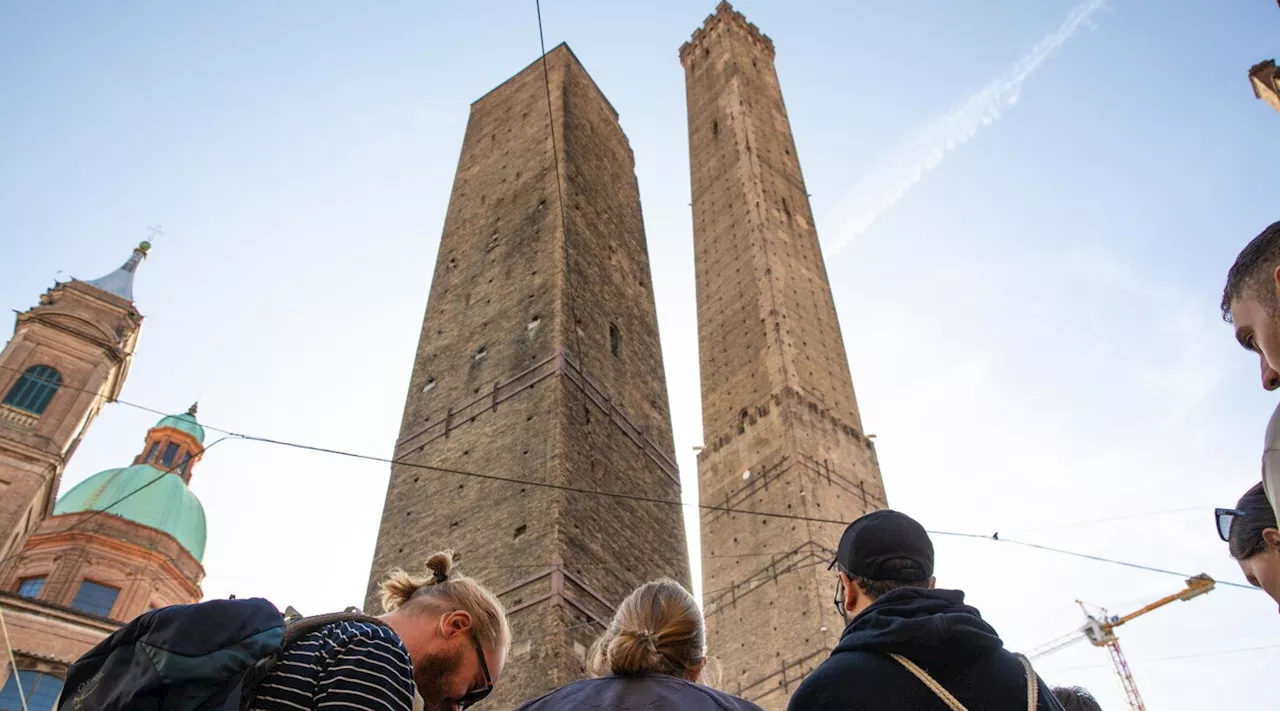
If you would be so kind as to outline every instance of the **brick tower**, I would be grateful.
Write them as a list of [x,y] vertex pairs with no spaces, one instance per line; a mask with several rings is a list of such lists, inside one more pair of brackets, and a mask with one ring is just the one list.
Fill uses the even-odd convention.
[[[777,76],[772,42],[724,1],[679,52],[686,74],[697,288],[704,447],[698,458],[701,501],[705,504],[847,522],[886,503],[874,447],[863,431],[831,292]],[[724,687],[771,709],[783,709],[798,680],[825,658],[844,626],[833,604],[835,576],[826,569],[844,525],[767,518],[738,513],[702,512],[704,599],[711,651],[724,664]]]
[[667,394],[633,156],[616,113],[568,47],[562,44],[472,105],[448,210],[395,454],[388,490],[371,572],[367,609],[376,610],[376,585],[393,566],[417,571],[433,551],[450,546],[459,553],[459,568],[498,591],[510,614],[514,638],[506,672],[487,708],[506,709],[582,675],[584,654],[623,597],[644,582],[664,575],[688,582],[687,552],[680,508],[415,468],[426,465],[572,487],[679,500]]
[[0,352],[0,499],[0,562],[9,558],[52,510],[63,469],[104,402],[114,401],[123,386],[143,318],[133,304],[132,278],[151,245],[143,242],[121,268],[97,280],[57,283],[42,296],[38,305],[18,315],[14,336]]

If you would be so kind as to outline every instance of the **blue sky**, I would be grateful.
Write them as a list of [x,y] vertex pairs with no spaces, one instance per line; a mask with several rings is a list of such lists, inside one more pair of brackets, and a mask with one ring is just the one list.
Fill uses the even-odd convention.
[[[743,0],[735,5],[776,41],[777,65],[821,236],[866,427],[876,435],[890,501],[934,529],[1000,534],[1236,582],[1242,579],[1209,525],[1211,507],[1231,504],[1257,477],[1262,427],[1275,399],[1259,389],[1256,362],[1238,349],[1216,311],[1223,277],[1240,246],[1274,219],[1279,116],[1253,97],[1244,72],[1256,61],[1280,55],[1280,12],[1272,2],[1113,1],[1100,8],[1029,77],[996,119],[959,144],[856,235],[843,212],[892,177],[872,167],[907,165],[950,114],[1014,67],[1076,7],[1066,0],[896,3]],[[136,300],[147,319],[124,399],[177,413],[199,398],[202,421],[227,429],[387,456],[395,436],[469,103],[538,56],[533,3],[360,3],[281,1],[270,3],[5,3],[0,18],[0,307],[24,310],[56,279],[97,277],[120,264],[151,223],[165,226],[138,278]],[[567,40],[614,104],[636,155],[682,472],[691,485],[700,426],[684,86],[676,50],[713,8],[714,2],[595,3],[548,0],[543,7],[548,46]],[[211,449],[192,480],[209,516],[208,595],[263,595],[312,613],[361,601],[387,476],[384,466],[233,440]],[[1258,592],[1225,588],[1134,622],[1120,633],[1140,688],[1151,708],[1259,707],[1271,700],[1271,674],[1280,658],[1274,605]],[[1028,648],[1079,626],[1078,598],[1122,612],[1180,588],[1179,578],[1066,558],[994,542],[938,539],[940,583],[964,589],[1013,648]],[[69,468],[63,487],[130,460],[155,417],[117,404],[106,409]],[[1088,685],[1110,710],[1124,705],[1104,651],[1081,645],[1037,662],[1050,682]]]

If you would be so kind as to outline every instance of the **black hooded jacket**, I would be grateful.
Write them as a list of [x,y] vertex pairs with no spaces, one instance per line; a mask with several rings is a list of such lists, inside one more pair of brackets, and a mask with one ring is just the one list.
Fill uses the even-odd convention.
[[[805,678],[791,700],[788,711],[886,711],[908,709],[915,711],[949,711],[946,703],[888,654],[898,654],[917,664],[971,711],[1021,711],[1027,707],[1026,673],[1020,661],[1006,649],[995,630],[982,619],[978,610],[963,603],[964,594],[960,591],[900,588],[883,595],[850,622],[830,657]],[[1046,684],[1039,680],[1039,711],[1062,711]]]

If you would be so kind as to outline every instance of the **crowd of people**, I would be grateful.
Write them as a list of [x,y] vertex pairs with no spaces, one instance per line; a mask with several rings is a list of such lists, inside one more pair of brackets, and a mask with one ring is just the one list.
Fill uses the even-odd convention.
[[[1088,692],[1078,687],[1050,688],[1035,672],[1027,658],[1006,650],[997,632],[965,601],[963,591],[938,588],[933,573],[935,548],[921,524],[899,511],[881,510],[862,516],[846,528],[831,566],[840,591],[833,602],[848,624],[830,657],[809,674],[789,701],[790,711],[993,708],[1038,711],[1096,711],[1100,707]],[[511,637],[500,601],[477,581],[452,573],[452,554],[442,551],[428,561],[429,576],[418,578],[398,572],[382,585],[385,615],[377,620],[333,622],[298,639],[259,686],[250,708],[260,711],[291,711],[329,707],[391,711],[464,709],[484,699],[501,679]],[[586,655],[589,678],[573,682],[520,706],[519,711],[669,711],[759,711],[759,705],[715,688],[703,614],[692,594],[676,581],[661,578],[638,587],[618,607],[613,619]]]
[[[936,586],[933,545],[924,527],[901,511],[881,510],[860,517],[845,529],[830,567],[838,585],[834,605],[847,624],[831,655],[807,676],[790,699],[788,711],[1022,709],[1030,711],[1099,711],[1098,703],[1084,688],[1046,686],[1025,656],[1010,652],[961,591]],[[477,581],[455,573],[451,552],[431,556],[425,578],[396,571],[382,586],[383,616],[340,615],[286,641],[252,686],[251,699],[234,707],[263,711],[334,708],[392,711],[464,709],[486,698],[501,680],[512,636],[499,598]],[[599,711],[620,710],[750,711],[760,706],[715,688],[703,614],[693,596],[680,583],[664,579],[643,584],[626,598],[587,655],[590,678],[568,684],[521,706],[519,711]],[[1246,245],[1229,272],[1221,307],[1240,344],[1260,357],[1262,386],[1269,391],[1280,389],[1280,227],[1277,221]],[[1261,480],[1251,486],[1233,508],[1214,511],[1218,532],[1249,582],[1280,602],[1280,410],[1278,406],[1266,429]],[[72,667],[61,709],[92,709],[85,702],[112,685],[102,660],[123,653],[163,617],[129,625]],[[143,684],[104,694],[123,701],[117,708],[154,708],[135,703]],[[79,665],[87,680],[71,688]]]

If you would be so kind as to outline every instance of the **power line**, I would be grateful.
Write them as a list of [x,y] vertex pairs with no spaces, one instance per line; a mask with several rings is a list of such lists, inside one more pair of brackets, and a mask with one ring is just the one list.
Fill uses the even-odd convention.
[[[583,494],[625,499],[639,502],[697,508],[702,510],[845,526],[850,522],[842,520],[817,518],[785,513],[747,510],[709,504],[693,504],[634,494],[586,489],[569,485],[548,483],[434,466],[310,445],[241,434],[242,439],[366,460],[438,472]],[[927,530],[930,535],[987,540],[1016,545],[1121,566],[1185,578],[1192,577],[1190,574],[1112,559],[1101,556],[1076,552],[992,535],[933,530]],[[1252,590],[1256,587],[1219,580],[1218,584]]]
[[1196,511],[1203,512],[1207,508],[1202,506],[1190,506],[1181,508],[1144,512],[1139,512],[1115,516],[1045,525],[1024,529],[1016,529],[1024,533],[1068,528],[1133,519],[1166,515]]
[[[1238,648],[1191,654],[1135,660],[1139,663],[1145,664],[1169,661],[1191,659],[1227,655],[1248,652],[1280,649],[1280,644],[1273,644],[1252,647]],[[1113,668],[1112,664],[1091,664],[1085,665],[1062,667],[1055,668],[1063,671],[1109,668]],[[1135,663],[1130,660],[1130,664]]]
[[[999,538],[991,538],[1000,542],[1005,542],[1020,546],[1101,562],[1118,565],[1135,569],[1187,578],[1193,577],[1193,575],[1185,573],[1112,559],[1101,556],[1076,552],[1028,542]],[[1215,584],[1257,591],[1259,588],[1249,585],[1225,581],[1219,581],[1215,580]]]
[[[246,434],[203,424],[204,429],[225,434],[218,442],[231,438],[265,443],[290,448],[441,473],[533,487],[545,488],[579,494],[621,499],[654,504],[696,508],[700,510],[813,523],[847,526],[849,521],[818,518],[780,512],[756,511],[711,504],[688,504],[682,501],[620,492],[611,492],[491,474],[486,474],[401,460]],[[999,537],[998,533],[982,534],[934,530],[927,530],[931,535],[959,538],[979,539],[1010,544],[1105,563],[1184,578],[1193,577],[1190,574],[1032,543]],[[161,411],[122,400],[116,401],[124,405],[163,415]],[[1257,591],[1253,586],[1218,580],[1219,585]],[[142,486],[139,490],[159,480],[163,475]],[[137,490],[125,496],[136,494]]]

